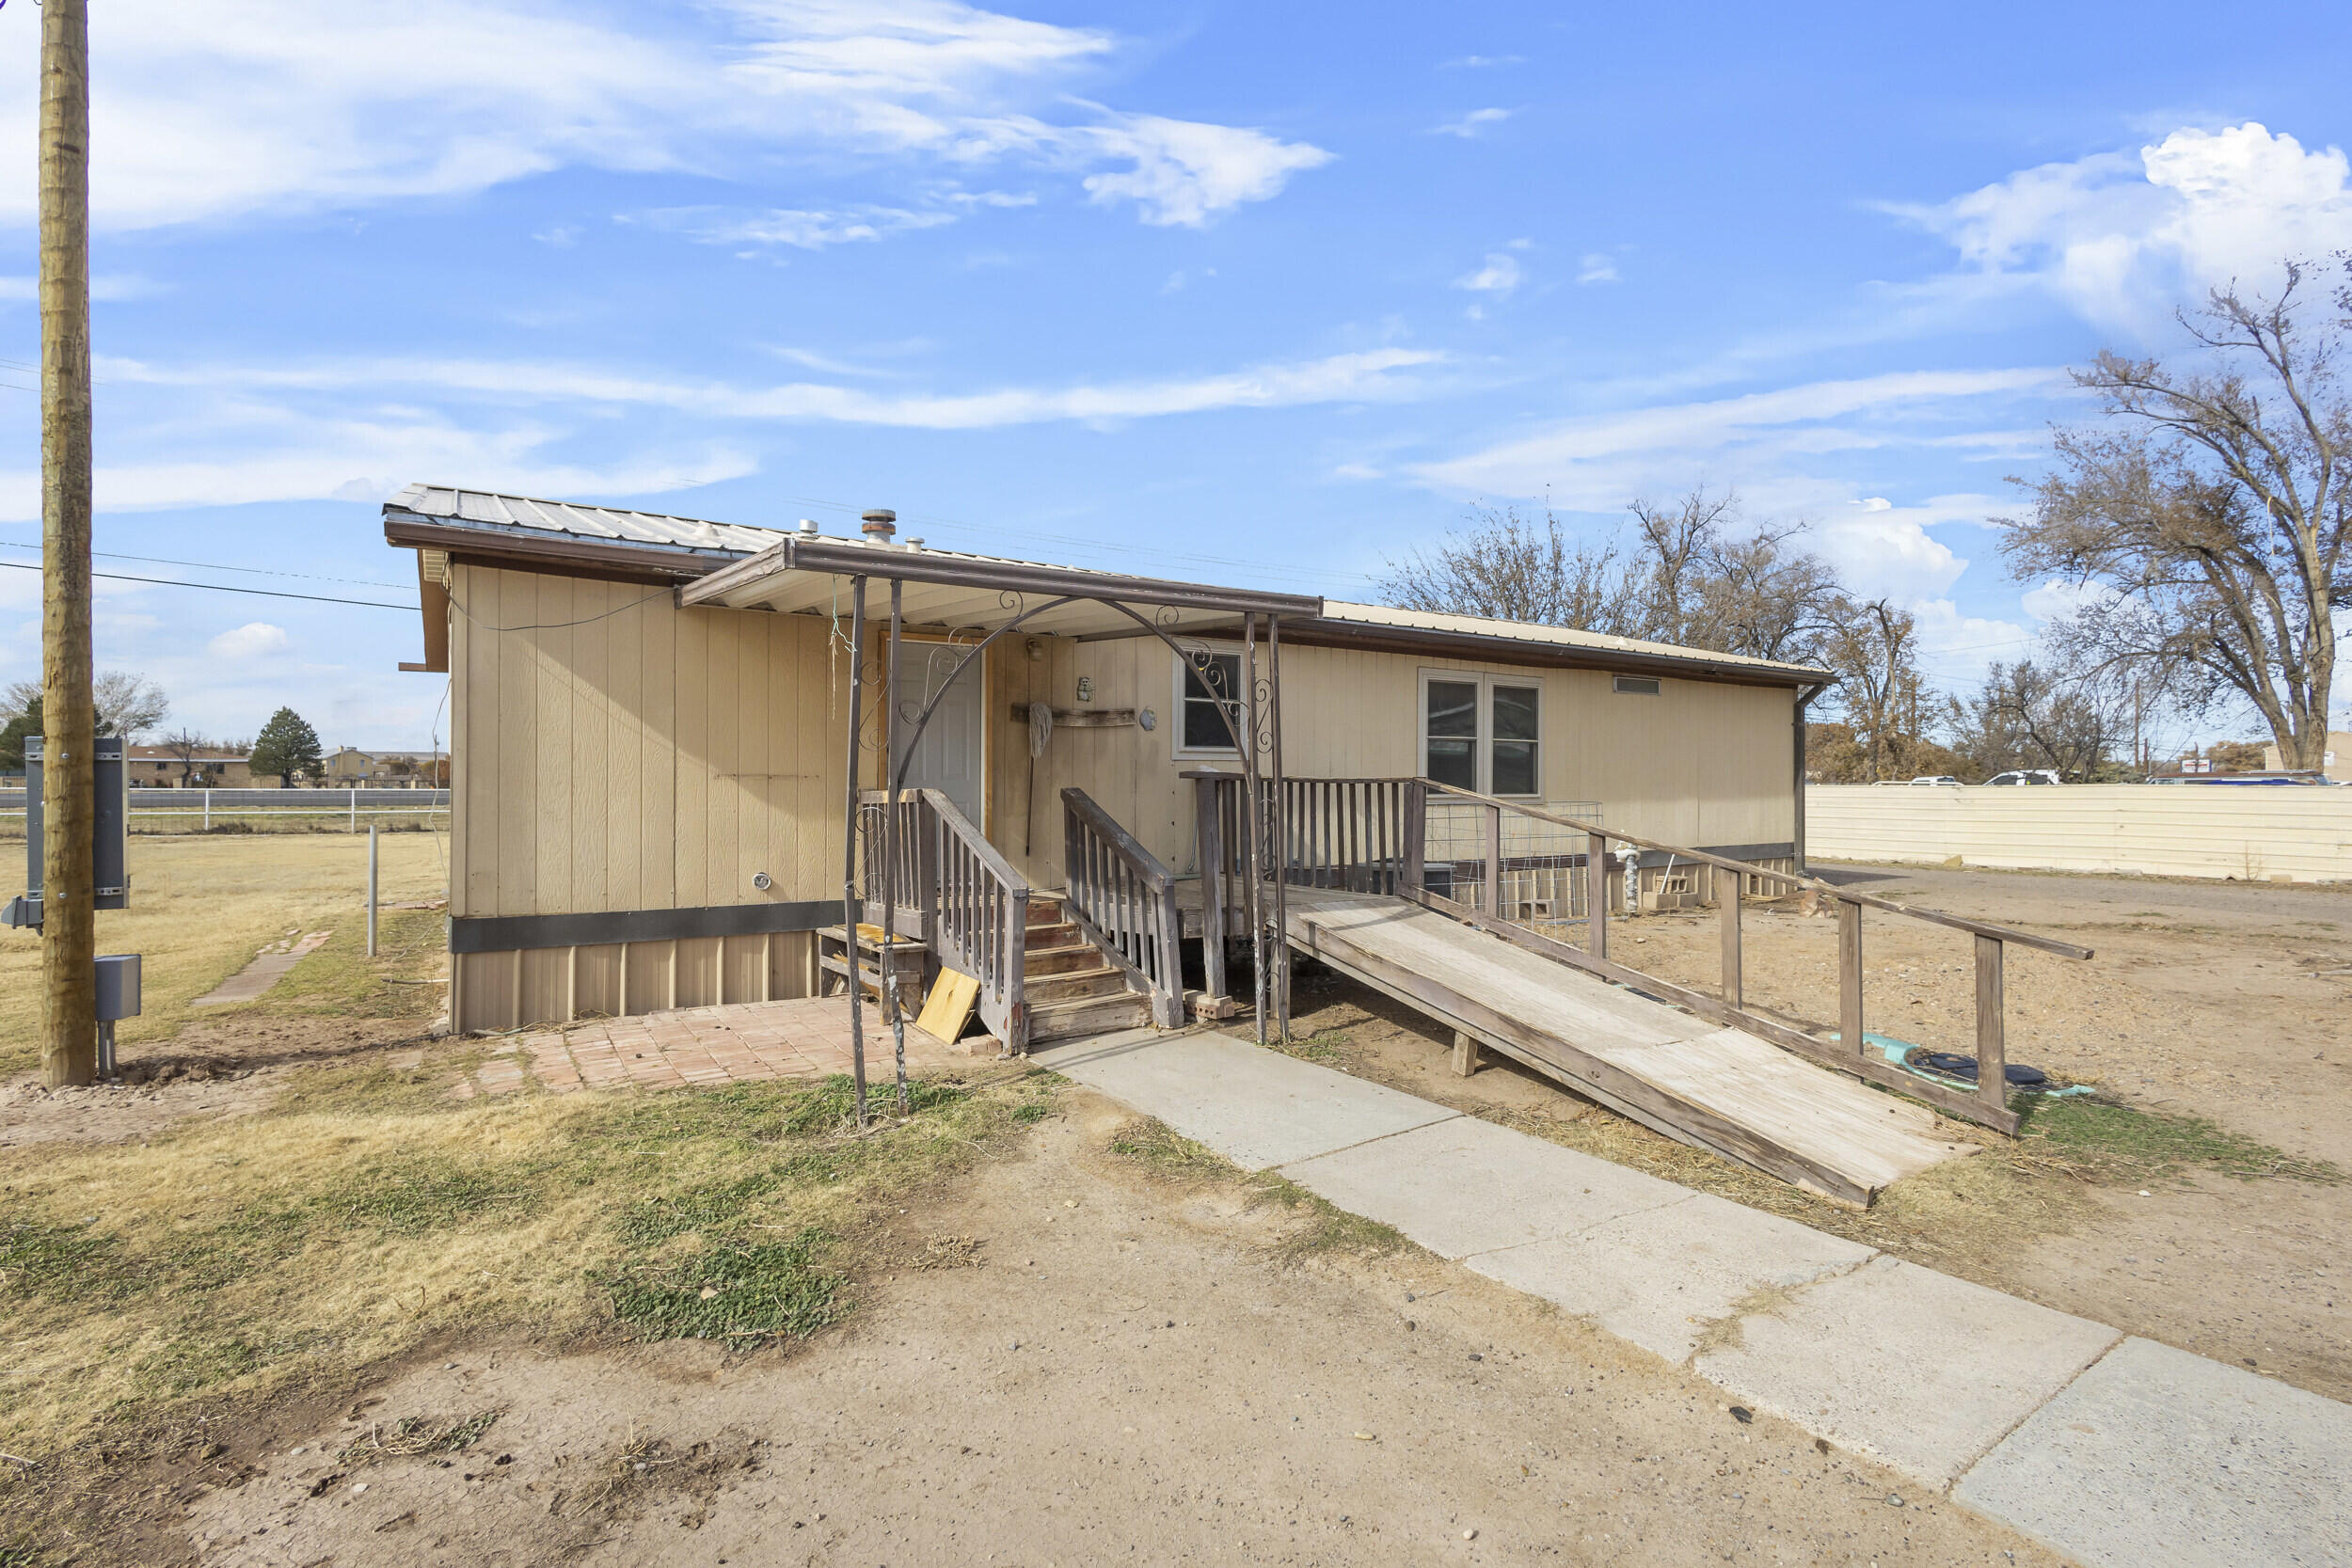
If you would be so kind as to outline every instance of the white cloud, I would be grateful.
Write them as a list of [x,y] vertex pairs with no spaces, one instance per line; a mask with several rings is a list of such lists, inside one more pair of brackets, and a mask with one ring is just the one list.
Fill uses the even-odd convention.
[[1914,617],[1923,669],[1934,685],[1964,690],[1979,682],[1987,667],[1994,662],[2011,662],[2030,655],[2034,639],[2026,627],[2008,620],[1965,614],[1950,599],[1939,597],[1915,601],[1907,606]]
[[1523,281],[1523,269],[1516,257],[1506,252],[1487,253],[1480,269],[1454,280],[1453,287],[1506,297]]
[[[1101,422],[1225,410],[1409,397],[1418,384],[1399,373],[1443,358],[1436,352],[1386,348],[1200,375],[1053,388],[1004,388],[970,393],[886,393],[818,382],[746,387],[709,381],[663,380],[568,365],[452,360],[367,360],[287,368],[168,367],[108,358],[99,373],[125,400],[140,388],[170,391],[168,420],[146,429],[119,416],[110,450],[142,451],[140,458],[103,465],[95,473],[96,501],[104,512],[322,498],[377,499],[399,483],[437,476],[519,493],[645,495],[696,486],[756,472],[756,459],[727,440],[620,451],[606,429],[573,439],[594,416],[630,406],[669,408],[709,421],[841,423],[925,430],[974,430],[1057,421]],[[39,471],[0,469],[0,521],[39,516]],[[437,403],[431,410],[382,401],[405,391]],[[347,401],[358,390],[371,401],[358,409]],[[552,409],[562,418],[534,418],[530,408]]]
[[1581,259],[1579,271],[1575,280],[1580,286],[1616,282],[1620,280],[1619,274],[1613,259],[1601,252],[1588,252]]
[[2147,335],[2160,330],[2174,305],[2235,277],[2255,288],[2274,287],[2282,257],[2322,259],[2352,245],[2352,164],[2341,149],[2308,150],[2294,137],[2251,121],[2217,131],[2182,128],[2133,153],[2104,153],[2032,168],[1945,203],[1892,209],[1949,241],[1958,250],[1962,269],[1939,286],[1963,298],[2001,290],[2045,289],[2095,325]]
[[658,226],[681,229],[699,243],[721,245],[780,245],[813,250],[843,243],[879,240],[886,235],[955,223],[957,215],[942,211],[922,212],[878,206],[862,206],[838,212],[781,209],[748,214],[721,214],[706,210],[667,210],[648,215]]
[[1322,166],[1333,155],[1308,144],[1284,142],[1254,129],[1178,120],[1145,115],[1125,115],[1100,125],[1064,132],[1059,138],[1065,146],[1092,149],[1099,157],[1130,162],[1127,171],[1089,174],[1082,182],[1090,198],[1099,204],[1136,203],[1146,223],[1162,226],[1198,226],[1226,210],[1278,195],[1292,175]]
[[[358,387],[384,389],[411,387],[509,402],[660,405],[708,418],[784,421],[833,421],[928,429],[975,429],[1066,420],[1111,420],[1254,407],[1397,397],[1412,388],[1391,372],[1438,362],[1438,352],[1391,348],[1356,352],[1206,375],[1050,388],[1009,388],[967,394],[886,394],[809,382],[768,387],[652,379],[580,367],[544,363],[426,359],[364,360],[287,368],[200,366],[176,369],[109,359],[104,374],[124,384],[262,392],[334,391]],[[545,433],[517,433],[526,443]]]
[[1441,62],[1439,70],[1463,69],[1486,69],[1522,63],[1525,57],[1518,55],[1470,55]]
[[1429,134],[1450,135],[1465,139],[1474,139],[1487,128],[1508,119],[1517,111],[1499,107],[1486,107],[1470,111],[1456,119],[1443,122],[1429,128]]
[[1434,487],[1464,494],[1549,495],[1576,510],[1613,511],[1633,494],[1687,485],[1689,473],[1705,472],[1751,491],[1755,480],[1786,473],[1788,458],[1905,444],[1949,433],[1942,426],[1964,418],[1974,420],[1979,405],[2042,394],[2066,385],[2062,372],[2021,368],[1998,371],[1902,372],[1858,379],[1812,383],[1725,399],[1645,407],[1560,420],[1463,455],[1421,465],[1417,476]]
[[[1323,150],[1250,129],[1186,122],[1104,108],[1069,96],[1083,76],[1109,66],[1120,46],[1106,31],[1028,21],[950,0],[716,0],[697,8],[557,8],[547,0],[412,0],[396,8],[259,0],[223,8],[163,0],[120,0],[93,13],[93,208],[100,228],[119,230],[470,192],[565,166],[729,177],[770,169],[779,156],[908,158],[957,168],[1012,159],[1098,178],[1097,200],[1136,202],[1146,222],[1189,224],[1279,191],[1288,175],[1327,160]],[[14,175],[0,181],[0,223],[30,223],[38,28],[0,28],[0,137]]]
[[211,639],[207,645],[209,652],[216,658],[226,661],[252,661],[282,653],[291,647],[291,638],[282,627],[263,622],[252,622],[224,632]]

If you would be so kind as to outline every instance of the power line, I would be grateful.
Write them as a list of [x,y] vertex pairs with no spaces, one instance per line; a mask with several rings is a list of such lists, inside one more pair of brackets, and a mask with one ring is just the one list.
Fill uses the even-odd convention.
[[[235,572],[280,577],[296,579],[383,588],[391,591],[398,591],[405,585],[385,583],[372,579],[351,579],[223,563],[191,562],[170,558],[155,558],[119,552],[92,552],[101,558],[179,565],[200,569]],[[0,541],[0,546],[39,551],[42,546],[13,541]]]
[[[378,608],[413,612],[420,611],[421,606],[231,586],[200,583],[114,573],[93,572],[93,578],[184,588],[201,589],[236,594]],[[0,567],[39,572],[43,568],[36,563],[0,562]]]

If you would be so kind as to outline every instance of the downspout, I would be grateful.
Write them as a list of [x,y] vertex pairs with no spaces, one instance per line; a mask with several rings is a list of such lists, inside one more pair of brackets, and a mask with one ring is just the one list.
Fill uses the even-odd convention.
[[1799,689],[1793,705],[1792,744],[1793,802],[1793,848],[1794,869],[1798,875],[1810,875],[1806,858],[1806,790],[1807,711],[1810,704],[1826,687],[1828,683],[1818,683]]

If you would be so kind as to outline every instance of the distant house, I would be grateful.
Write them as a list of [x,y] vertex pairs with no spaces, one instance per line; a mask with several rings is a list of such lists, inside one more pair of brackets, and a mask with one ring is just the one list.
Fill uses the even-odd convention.
[[[2323,755],[2323,770],[2327,778],[2336,783],[2352,782],[2352,733],[2330,730]],[[2265,768],[2273,771],[2282,770],[2281,751],[2275,743],[2265,747]]]
[[322,780],[324,786],[343,788],[435,787],[447,783],[448,754],[437,752],[365,751],[347,746],[339,748],[325,760]]
[[257,782],[253,777],[246,755],[219,748],[206,748],[184,752],[167,745],[133,745],[126,750],[127,784],[136,788],[240,788],[276,785],[275,778]]

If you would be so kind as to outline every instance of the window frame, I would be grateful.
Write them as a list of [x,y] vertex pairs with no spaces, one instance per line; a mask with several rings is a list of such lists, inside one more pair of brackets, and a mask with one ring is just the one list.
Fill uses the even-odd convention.
[[[1429,768],[1430,687],[1434,683],[1475,686],[1476,690],[1473,755],[1476,792],[1503,800],[1539,801],[1545,799],[1543,768],[1545,758],[1549,683],[1539,675],[1521,675],[1486,671],[1424,668],[1419,672],[1417,720],[1417,755],[1420,777],[1432,777]],[[1494,745],[1493,693],[1497,686],[1534,691],[1535,735],[1532,740],[1507,742],[1531,746],[1533,753],[1534,791],[1501,796],[1493,787]]]
[[[1197,747],[1185,745],[1185,723],[1189,698],[1185,689],[1190,656],[1170,651],[1171,686],[1170,722],[1171,757],[1178,761],[1239,761],[1241,753],[1230,741],[1215,747]],[[1205,642],[1201,646],[1213,657],[1232,657],[1237,663],[1237,683],[1245,676],[1239,668],[1243,651],[1238,643]],[[1233,698],[1236,707],[1235,729],[1241,728],[1246,712],[1241,692],[1237,689]]]

